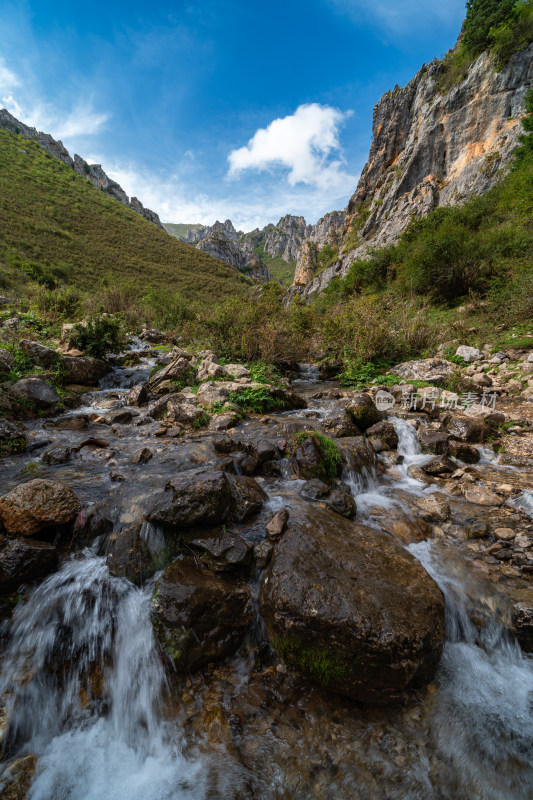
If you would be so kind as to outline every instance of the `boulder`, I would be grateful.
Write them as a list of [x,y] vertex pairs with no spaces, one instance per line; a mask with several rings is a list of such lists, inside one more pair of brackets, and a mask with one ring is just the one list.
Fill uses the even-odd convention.
[[38,364],[48,369],[60,360],[60,355],[53,349],[27,339],[22,339],[20,342],[20,346],[34,364]]
[[141,585],[146,580],[153,576],[156,572],[166,566],[176,551],[176,547],[164,538],[162,534],[152,529],[146,525],[134,524],[112,532],[106,537],[104,551],[107,565],[111,574],[116,577],[124,577],[137,585]]
[[59,430],[72,430],[77,431],[84,430],[88,427],[89,421],[88,415],[83,414],[81,415],[74,415],[64,416],[58,419],[47,422],[45,427],[49,426]]
[[219,432],[227,430],[232,428],[240,422],[241,416],[236,412],[232,410],[223,413],[214,415],[211,419],[208,427],[210,431]]
[[0,418],[0,458],[6,456],[19,452],[23,452],[27,449],[28,443],[25,433],[18,428],[15,424],[5,419]]
[[146,405],[149,397],[147,388],[144,384],[140,384],[135,386],[128,392],[127,399],[127,404],[132,406],[136,406],[138,407]]
[[52,445],[43,452],[41,459],[43,464],[50,465],[63,464],[68,462],[71,457],[71,451],[69,447],[58,445]]
[[326,479],[334,477],[330,472],[318,439],[311,435],[295,443],[293,467],[296,473],[300,478],[307,479],[317,478]]
[[503,503],[503,498],[493,492],[487,488],[479,485],[467,485],[461,487],[464,497],[467,502],[489,507],[496,506],[501,506]]
[[60,398],[57,392],[52,386],[42,379],[36,377],[34,378],[25,378],[18,381],[10,388],[10,393],[16,400],[28,403],[41,410],[46,410],[60,401]]
[[[488,387],[492,386],[493,382],[489,375],[482,373],[477,373],[472,376],[472,380],[477,386],[484,387]],[[522,388],[520,383],[518,388]]]
[[231,503],[231,491],[227,476],[224,472],[211,470],[202,472],[192,470],[179,474],[167,484],[165,491],[156,501],[146,515],[146,520],[159,524],[180,528],[188,528],[200,524],[214,524],[227,519]]
[[291,517],[285,534],[278,544],[260,590],[259,609],[268,631],[271,644],[286,663],[327,688],[368,703],[385,704],[398,698],[405,690],[422,687],[433,679],[440,659],[444,640],[444,601],[439,588],[417,560],[400,545],[387,535],[332,515],[329,511],[315,508],[311,519]]
[[353,420],[352,416],[347,412],[347,406],[351,403],[347,400],[336,405],[332,412],[326,416],[322,423],[322,428],[326,434],[335,438],[360,436],[361,432]]
[[197,406],[187,402],[181,402],[178,400],[174,399],[167,402],[167,422],[179,423],[187,426],[191,426],[200,421],[205,414],[205,411]]
[[393,450],[397,448],[398,444],[398,435],[392,422],[385,420],[379,422],[367,429],[366,433],[368,437],[379,439],[384,445],[381,449],[389,450]]
[[335,441],[342,455],[344,465],[347,471],[352,473],[359,474],[366,472],[370,472],[376,467],[376,453],[369,440],[363,437],[346,437]]
[[348,519],[353,519],[356,515],[357,508],[355,501],[351,495],[338,488],[333,488],[325,499],[326,505],[334,512]]
[[326,498],[331,491],[331,487],[319,479],[315,478],[306,482],[302,488],[302,496],[314,500],[318,500]]
[[97,385],[100,380],[106,375],[109,370],[108,366],[103,360],[87,356],[76,357],[68,356],[63,356],[61,362],[61,368],[65,374],[65,379],[67,383],[84,385]]
[[470,464],[479,462],[480,458],[480,452],[475,446],[467,443],[455,440],[449,440],[449,454],[453,457]]
[[136,411],[134,413],[131,409],[127,408],[121,408],[113,411],[107,414],[104,419],[104,422],[109,425],[123,424],[127,424],[131,422],[134,417],[140,413]]
[[32,536],[44,529],[52,526],[63,525],[72,521],[80,511],[80,504],[76,496],[69,487],[58,481],[39,479],[35,479],[19,485],[0,498],[0,517],[8,533],[13,535]]
[[179,560],[170,565],[158,581],[154,595],[152,617],[155,634],[163,650],[172,661],[175,669],[181,673],[192,672],[233,654],[242,642],[246,631],[253,619],[251,597],[247,584],[220,574],[216,575],[188,560]]
[[346,410],[354,423],[360,431],[365,431],[372,426],[379,422],[383,417],[376,407],[370,395],[364,393],[354,394],[347,406]]
[[197,379],[201,382],[227,376],[226,368],[211,360],[205,359],[199,364]]
[[227,479],[230,485],[231,493],[231,508],[228,513],[235,522],[242,522],[257,514],[261,510],[264,503],[268,496],[254,478],[240,476],[236,477],[228,475]]
[[483,353],[479,349],[464,345],[462,345],[457,348],[455,355],[461,358],[468,363],[479,361],[483,359]]
[[449,433],[434,430],[422,427],[417,432],[417,437],[423,452],[427,452],[439,455],[447,455],[449,450],[448,443],[450,437]]
[[456,366],[452,363],[443,359],[437,358],[432,358],[401,363],[391,368],[390,373],[397,375],[402,379],[406,381],[413,380],[422,380],[439,386],[457,370]]
[[198,401],[204,407],[209,409],[213,405],[217,403],[223,403],[229,398],[230,390],[226,384],[214,382],[206,382],[201,385],[198,391],[197,396]]
[[57,566],[59,556],[58,552],[52,544],[28,538],[16,538],[6,542],[0,551],[0,593],[5,594],[15,591],[22,583],[29,583],[45,576],[54,571]]
[[488,427],[480,418],[464,415],[458,415],[452,417],[451,421],[447,423],[446,428],[453,439],[473,443],[480,443],[484,442],[490,432]]
[[250,372],[247,368],[242,365],[238,364],[228,364],[223,367],[225,372],[230,378],[235,379],[249,378]]
[[250,564],[252,553],[252,548],[239,534],[224,527],[223,531],[218,530],[213,532],[203,532],[190,539],[187,539],[187,546],[199,552],[199,557],[203,565],[216,572],[225,572],[240,568],[246,567]]
[[427,463],[421,466],[421,468],[425,474],[438,477],[444,475],[448,475],[452,474],[456,471],[457,467],[450,459],[445,456],[436,456]]
[[191,365],[189,360],[180,356],[165,367],[152,375],[149,382],[151,387],[156,386],[166,380],[177,381],[184,381],[191,382],[196,378],[196,374]]

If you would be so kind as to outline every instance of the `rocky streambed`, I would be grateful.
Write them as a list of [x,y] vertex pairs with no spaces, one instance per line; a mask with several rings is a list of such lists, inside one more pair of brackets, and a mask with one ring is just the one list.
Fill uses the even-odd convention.
[[200,389],[171,391],[192,363],[186,353],[176,353],[155,372],[156,353],[139,349],[116,360],[116,368],[70,412],[25,422],[28,452],[15,452],[2,459],[0,582],[2,614],[0,785],[5,798],[321,798],[528,798],[533,784],[533,661],[533,536],[530,468],[503,464],[491,445],[501,421],[494,409],[449,410],[418,400],[403,409],[400,399],[385,412],[375,406],[377,387],[367,393],[342,390],[335,383],[317,383],[317,372],[306,367],[290,387],[266,387],[271,411],[244,414],[231,401],[239,387],[251,386],[245,370],[230,375],[207,355],[199,366]]

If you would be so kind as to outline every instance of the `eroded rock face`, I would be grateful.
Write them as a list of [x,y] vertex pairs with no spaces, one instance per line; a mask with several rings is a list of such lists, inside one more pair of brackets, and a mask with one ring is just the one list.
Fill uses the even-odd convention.
[[[495,71],[493,58],[487,51],[472,65],[465,80],[443,95],[438,92],[437,81],[443,68],[439,60],[423,66],[406,87],[387,92],[374,108],[373,140],[366,166],[346,210],[345,230],[339,238],[339,259],[321,273],[299,271],[293,289],[308,295],[322,290],[337,276],[345,276],[354,260],[367,257],[369,247],[378,247],[396,242],[414,216],[422,216],[439,206],[455,205],[487,190],[499,180],[499,171],[509,165],[521,129],[520,118],[523,113],[523,98],[530,84],[533,49],[532,45],[514,56],[500,72]],[[335,245],[333,236],[328,243]]]
[[180,560],[170,565],[158,581],[154,597],[152,619],[156,636],[163,649],[179,672],[193,671],[230,655],[238,649],[253,618],[250,592],[247,584],[220,574],[216,575],[188,560]]
[[433,678],[439,662],[444,640],[444,601],[439,588],[417,561],[390,537],[315,507],[311,519],[291,518],[265,575],[260,594],[260,611],[267,627],[272,645],[288,664],[326,687],[365,702],[381,704],[392,701],[407,689],[424,686]]
[[58,481],[39,479],[35,479],[16,487],[7,494],[0,498],[0,517],[8,533],[13,535],[34,536],[44,529],[52,526],[63,525],[72,521],[80,510],[80,504],[76,496],[69,487]]

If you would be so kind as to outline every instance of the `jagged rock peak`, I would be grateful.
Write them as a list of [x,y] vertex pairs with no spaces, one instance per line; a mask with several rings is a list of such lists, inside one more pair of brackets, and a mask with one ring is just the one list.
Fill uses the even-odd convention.
[[533,44],[516,55],[497,73],[491,53],[485,52],[472,65],[465,79],[445,94],[439,92],[438,80],[444,68],[441,62],[436,60],[421,69],[405,88],[387,92],[375,106],[373,118],[373,139],[368,159],[355,192],[349,202],[339,236],[322,241],[338,248],[338,259],[321,272],[317,267],[313,276],[307,252],[303,253],[301,268],[297,268],[293,293],[309,295],[325,288],[334,277],[346,275],[353,261],[367,256],[369,247],[380,247],[397,241],[414,216],[425,215],[438,206],[456,205],[491,188],[509,165],[521,130],[520,120],[523,113],[523,100],[533,78]]
[[49,134],[44,133],[19,121],[5,108],[0,110],[0,128],[21,136],[26,139],[34,141],[52,156],[60,160],[80,175],[125,205],[160,227],[163,228],[158,215],[150,209],[145,208],[141,202],[135,196],[130,199],[118,183],[109,178],[99,164],[90,165],[76,153],[73,159],[62,142],[56,140]]

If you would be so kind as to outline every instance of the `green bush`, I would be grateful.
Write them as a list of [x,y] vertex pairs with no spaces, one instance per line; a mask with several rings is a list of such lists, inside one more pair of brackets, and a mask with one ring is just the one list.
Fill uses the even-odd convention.
[[125,348],[125,338],[122,329],[121,321],[112,317],[104,316],[102,317],[89,317],[86,325],[78,324],[74,327],[72,338],[75,347],[96,358],[103,358],[110,353],[117,353]]
[[244,387],[231,392],[228,398],[229,403],[238,407],[244,411],[248,411],[254,413],[263,413],[274,410],[280,410],[285,408],[286,404],[282,397],[276,397],[272,395],[267,387]]
[[466,9],[466,16],[463,28],[463,45],[466,51],[477,57],[492,44],[491,31],[500,27],[514,22],[516,18],[516,9],[518,4],[516,0],[467,0]]

